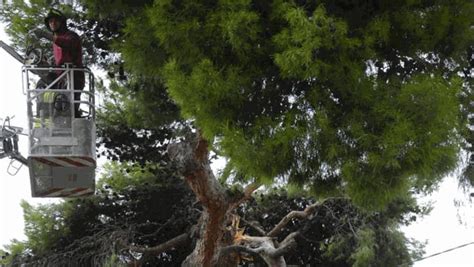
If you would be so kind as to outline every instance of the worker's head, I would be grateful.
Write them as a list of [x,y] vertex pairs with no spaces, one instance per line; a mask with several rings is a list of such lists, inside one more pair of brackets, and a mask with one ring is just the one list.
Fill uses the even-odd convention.
[[51,9],[45,19],[45,24],[47,28],[53,32],[57,32],[62,30],[66,28],[66,18],[59,10],[55,9]]

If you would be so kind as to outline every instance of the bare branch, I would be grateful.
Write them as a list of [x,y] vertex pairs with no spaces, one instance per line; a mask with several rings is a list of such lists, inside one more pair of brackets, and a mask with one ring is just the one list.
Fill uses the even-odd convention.
[[285,217],[283,217],[281,221],[269,232],[266,235],[270,237],[274,237],[278,235],[287,224],[293,219],[306,219],[314,213],[317,208],[324,205],[327,201],[337,199],[348,199],[344,197],[334,197],[332,198],[328,198],[326,199],[322,202],[317,202],[311,205],[307,206],[304,210],[305,211],[292,211],[288,213]]
[[281,257],[288,253],[297,246],[297,243],[295,238],[299,235],[300,235],[299,231],[295,231],[288,235],[280,244],[278,248],[274,251],[273,252],[271,256],[276,258],[277,257]]
[[[165,223],[161,225],[153,232],[149,234],[147,234],[141,233],[141,238],[144,239],[158,235],[164,228],[175,222],[176,218],[175,219],[175,215],[172,215]],[[145,224],[149,224],[149,221],[148,223]],[[139,224],[138,226],[140,226]]]
[[347,220],[347,222],[349,226],[351,231],[355,237],[358,237],[358,235],[355,231],[350,221],[351,220]]
[[135,252],[141,253],[152,254],[157,255],[170,249],[174,248],[187,242],[191,240],[188,233],[184,233],[167,241],[166,242],[153,247],[143,247],[135,246],[133,245],[129,246],[129,249]]
[[252,197],[253,192],[255,192],[261,185],[260,183],[254,182],[250,184],[244,189],[243,196],[232,203],[229,210],[232,210],[237,207],[242,203],[246,201]]
[[246,245],[247,249],[255,253],[259,254],[264,261],[270,266],[280,267],[281,266],[286,266],[286,263],[284,257],[277,255],[277,252],[282,255],[288,251],[292,242],[287,242],[288,245],[283,247],[280,251],[275,248],[275,243],[273,238],[266,236],[261,237],[259,236],[248,236],[246,235],[241,238],[242,243]]
[[250,184],[244,189],[244,196],[246,199],[250,198],[253,192],[258,189],[261,185],[260,183],[254,182]]
[[291,220],[296,218],[299,219],[305,219],[313,213],[321,204],[320,202],[316,202],[316,203],[306,207],[304,211],[292,211],[289,213],[284,217],[283,216],[282,220],[266,235],[270,237],[274,237],[278,235],[281,231]]
[[257,256],[259,255],[259,251],[255,249],[250,248],[243,245],[229,245],[231,246],[227,246],[220,249],[220,254],[219,256],[221,257],[227,254],[235,252],[236,253],[244,253],[251,254],[255,256]]
[[258,221],[246,221],[245,219],[241,218],[242,221],[246,224],[251,227],[255,230],[260,234],[263,236],[267,235],[266,234],[265,230],[263,229]]

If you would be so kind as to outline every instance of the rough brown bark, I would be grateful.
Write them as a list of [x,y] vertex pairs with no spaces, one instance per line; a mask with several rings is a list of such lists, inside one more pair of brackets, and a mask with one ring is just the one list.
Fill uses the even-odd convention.
[[169,146],[168,151],[170,156],[176,163],[179,167],[178,170],[184,176],[186,181],[202,205],[203,209],[199,223],[198,238],[194,250],[181,265],[185,266],[217,266],[218,262],[218,252],[221,247],[231,244],[231,239],[225,239],[224,235],[226,231],[227,214],[231,206],[231,204],[224,189],[218,182],[211,169],[208,154],[208,142],[198,133],[188,135],[188,139],[183,142],[175,144]]

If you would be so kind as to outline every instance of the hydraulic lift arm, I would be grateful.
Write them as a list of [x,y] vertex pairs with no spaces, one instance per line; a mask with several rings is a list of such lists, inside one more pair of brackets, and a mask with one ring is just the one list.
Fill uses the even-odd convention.
[[[10,125],[10,118],[7,117],[2,125],[0,125],[0,159],[7,157],[12,160],[9,166],[8,171],[11,175],[15,175],[19,170],[22,166],[15,166],[13,163],[17,161],[24,165],[28,166],[28,162],[26,158],[21,155],[18,148],[19,134],[22,134],[22,128],[13,126]],[[11,168],[15,171],[10,171]]]

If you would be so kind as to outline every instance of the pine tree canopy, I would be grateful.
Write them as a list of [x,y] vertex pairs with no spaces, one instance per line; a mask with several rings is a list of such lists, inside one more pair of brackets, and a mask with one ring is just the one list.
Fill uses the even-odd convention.
[[279,180],[317,194],[346,194],[359,204],[370,207],[380,207],[412,188],[429,189],[457,165],[466,120],[460,113],[460,99],[463,89],[463,76],[458,74],[470,67],[468,50],[474,41],[473,18],[474,4],[470,1],[243,1],[156,1],[138,10],[125,20],[121,42],[117,46],[129,71],[137,75],[159,77],[187,120],[193,120],[220,155],[229,158],[229,173],[238,173],[246,179],[269,183]]
[[[268,184],[277,180],[319,195],[348,195],[359,204],[369,207],[381,207],[410,189],[421,190],[430,189],[458,165],[461,148],[472,139],[466,125],[472,78],[474,32],[473,27],[473,1],[423,1],[419,0],[391,1],[246,1],[110,1],[106,3],[84,0],[74,14],[71,7],[64,9],[73,19],[70,25],[83,32],[89,62],[105,65],[118,54],[125,65],[125,69],[136,82],[128,87],[140,91],[127,117],[133,122],[133,113],[139,119],[153,113],[154,128],[178,118],[164,91],[178,107],[183,118],[194,123],[219,155],[229,159],[226,173]],[[26,31],[38,22],[31,13],[40,11],[46,13],[48,7],[41,1],[32,1],[30,6],[20,1],[3,10],[2,17],[12,25],[9,32],[18,46]]]

